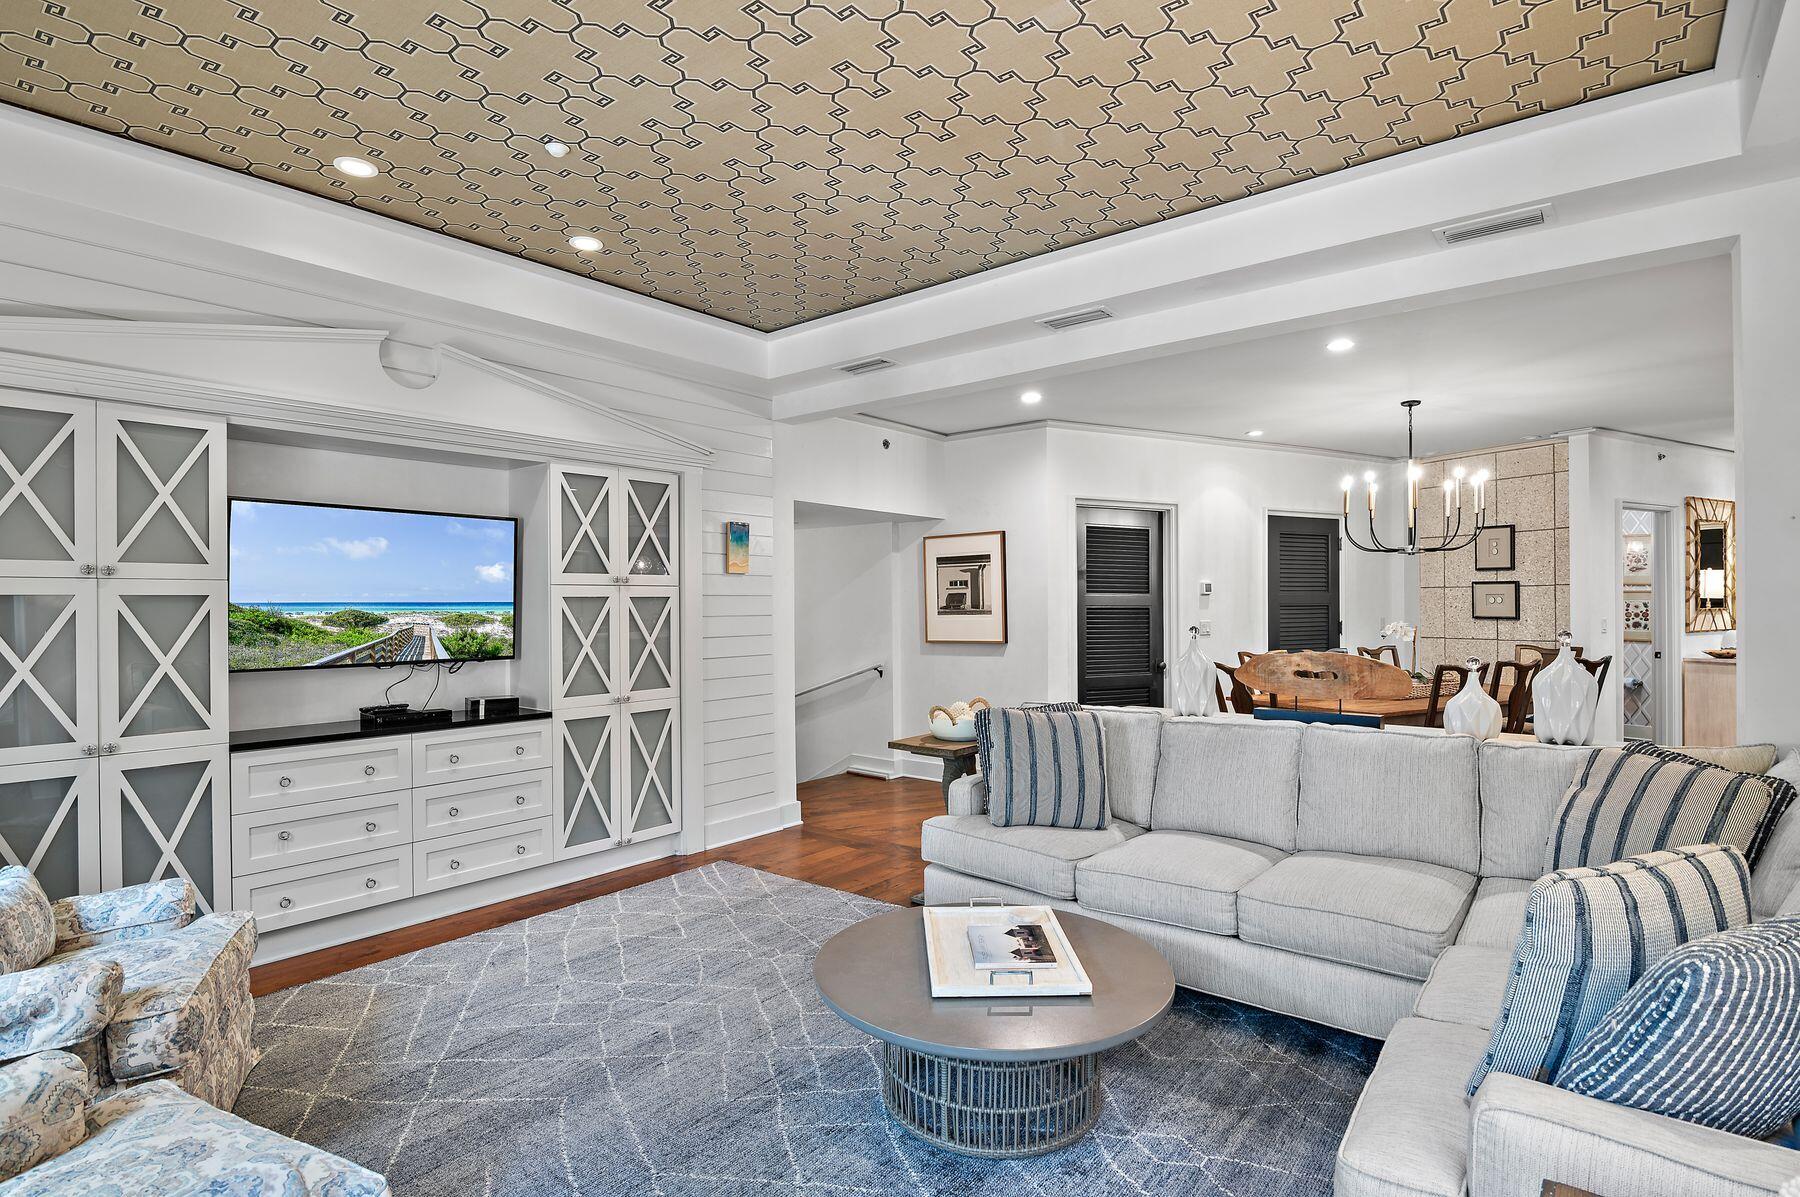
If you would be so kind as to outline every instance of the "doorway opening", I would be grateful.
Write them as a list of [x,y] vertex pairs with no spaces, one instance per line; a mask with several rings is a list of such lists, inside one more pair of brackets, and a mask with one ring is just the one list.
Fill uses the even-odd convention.
[[1077,564],[1078,698],[1083,703],[1124,706],[1163,706],[1166,668],[1164,577],[1164,514],[1159,510],[1082,506],[1077,509]]
[[1667,628],[1669,622],[1664,580],[1666,572],[1664,557],[1671,549],[1666,530],[1669,513],[1660,509],[1626,507],[1621,509],[1619,546],[1622,593],[1620,610],[1623,725],[1625,739],[1659,741],[1671,730],[1666,726],[1669,694]]

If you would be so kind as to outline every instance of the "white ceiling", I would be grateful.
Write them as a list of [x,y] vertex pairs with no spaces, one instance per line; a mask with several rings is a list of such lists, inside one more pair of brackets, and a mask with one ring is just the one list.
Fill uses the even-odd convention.
[[[1406,453],[1401,399],[1419,398],[1419,455],[1509,443],[1581,427],[1599,427],[1728,448],[1733,441],[1730,260],[1712,257],[1250,340],[1082,372],[1067,371],[1016,385],[882,409],[883,418],[946,434],[1048,420],[1232,438],[1260,428],[1265,442],[1393,457]],[[1326,342],[1345,335],[1357,343],[1348,353],[1328,353]],[[1036,406],[1021,405],[1019,393],[1034,388],[1045,396]]]

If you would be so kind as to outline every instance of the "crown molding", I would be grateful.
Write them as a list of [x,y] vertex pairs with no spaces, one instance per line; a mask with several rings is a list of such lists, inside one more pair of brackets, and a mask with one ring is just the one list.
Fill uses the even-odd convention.
[[952,441],[1036,430],[1061,431],[1098,435],[1111,435],[1198,444],[1253,452],[1293,454],[1377,464],[1402,462],[1402,458],[1293,444],[1113,425],[1105,425],[1057,419],[1044,419],[947,434],[935,434]]

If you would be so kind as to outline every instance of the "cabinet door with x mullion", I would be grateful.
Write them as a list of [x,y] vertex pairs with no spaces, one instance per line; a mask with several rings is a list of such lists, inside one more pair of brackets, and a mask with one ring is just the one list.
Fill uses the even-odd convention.
[[618,620],[618,687],[624,701],[660,700],[677,696],[680,686],[679,590],[672,588],[626,588],[622,595]]
[[673,698],[657,701],[631,700],[624,705],[619,750],[620,824],[621,842],[630,843],[672,834],[680,830],[680,764],[679,703]]
[[556,710],[561,711],[615,705],[622,690],[621,650],[619,646],[619,623],[624,602],[622,587],[608,586],[559,586],[552,589],[552,617],[551,654]]
[[556,753],[553,775],[556,834],[553,855],[558,859],[580,856],[614,847],[620,843],[619,730],[622,720],[619,706],[556,715]]
[[99,815],[100,761],[95,756],[35,764],[12,764],[0,769],[0,863],[30,869],[52,900],[100,890]]
[[205,913],[229,907],[229,849],[228,752],[223,744],[193,749],[171,749],[111,757],[102,761],[99,812],[101,886],[108,889],[179,877],[194,885]]
[[99,570],[101,577],[223,579],[227,576],[227,533],[225,515],[225,436],[223,424],[167,414],[154,410],[102,404],[97,425],[98,541]]
[[223,581],[104,581],[99,586],[100,628],[100,733],[104,754],[222,743],[227,737],[227,635]]
[[616,549],[619,517],[617,472],[610,469],[573,466],[555,466],[550,469],[551,497],[552,583],[557,586],[619,584],[623,580]]
[[0,576],[72,578],[95,575],[97,568],[94,515],[95,415],[93,402],[17,391],[0,391]]
[[615,525],[620,549],[618,567],[626,586],[667,587],[679,583],[679,479],[673,475],[623,469],[618,475],[617,520]]
[[99,755],[96,585],[83,579],[0,578],[0,769],[21,765]]

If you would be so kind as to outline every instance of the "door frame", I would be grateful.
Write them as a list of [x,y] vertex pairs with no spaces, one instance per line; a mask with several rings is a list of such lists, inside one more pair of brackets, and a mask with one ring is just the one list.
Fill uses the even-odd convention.
[[1653,732],[1659,743],[1681,742],[1684,716],[1680,663],[1684,653],[1685,602],[1676,602],[1672,596],[1685,596],[1684,578],[1685,548],[1675,554],[1667,550],[1675,542],[1671,529],[1676,527],[1677,508],[1667,503],[1633,501],[1627,497],[1616,502],[1611,525],[1612,594],[1607,626],[1617,630],[1608,640],[1614,651],[1618,686],[1608,704],[1618,711],[1619,733],[1623,738],[1624,650],[1623,597],[1624,567],[1620,546],[1624,513],[1630,509],[1653,514],[1652,546],[1654,554],[1652,592],[1655,643],[1663,655],[1656,663],[1652,697]]
[[1078,547],[1081,509],[1086,508],[1156,512],[1162,515],[1162,593],[1164,654],[1171,667],[1164,671],[1164,698],[1166,703],[1174,653],[1183,642],[1179,634],[1182,624],[1180,606],[1182,598],[1179,550],[1179,503],[1147,501],[1118,498],[1092,498],[1077,496],[1070,501],[1067,511],[1066,541],[1071,583],[1069,616],[1067,625],[1068,669],[1064,686],[1058,687],[1056,677],[1049,679],[1052,695],[1065,692],[1071,700],[1078,694],[1080,681],[1080,626],[1079,573],[1081,561]]
[[1337,563],[1339,630],[1340,647],[1345,646],[1347,621],[1344,609],[1345,565],[1348,548],[1341,511],[1324,511],[1295,508],[1265,506],[1262,510],[1260,532],[1252,546],[1255,559],[1255,624],[1262,632],[1261,643],[1265,651],[1269,649],[1273,630],[1270,620],[1270,585],[1269,524],[1272,517],[1289,517],[1329,520],[1337,527],[1338,543]]

